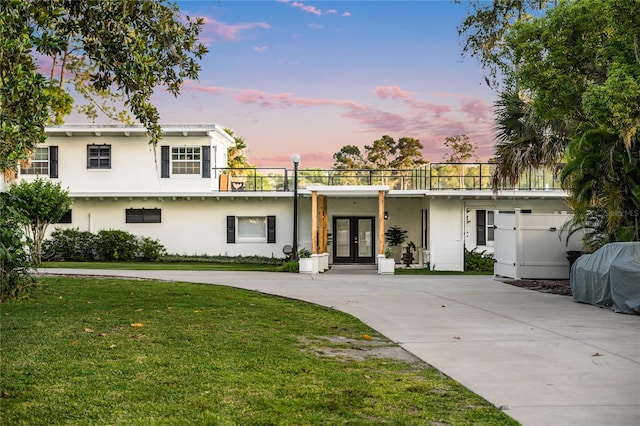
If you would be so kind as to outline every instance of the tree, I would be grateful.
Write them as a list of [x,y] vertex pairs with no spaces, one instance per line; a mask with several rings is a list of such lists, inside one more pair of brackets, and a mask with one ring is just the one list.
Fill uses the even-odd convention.
[[561,177],[564,185],[572,193],[572,206],[574,210],[574,223],[585,225],[588,241],[592,241],[591,249],[599,248],[597,244],[616,241],[640,241],[640,144],[636,138],[627,151],[625,141],[618,135],[601,128],[586,130],[577,138],[573,139],[569,145],[569,160],[562,171]]
[[446,136],[444,144],[451,152],[447,158],[446,153],[443,157],[443,160],[448,163],[464,163],[473,157],[477,163],[479,160],[476,154],[478,147],[476,142],[471,142],[470,138],[464,134],[455,136],[447,137]]
[[344,145],[337,153],[333,154],[334,164],[332,168],[340,170],[341,169],[362,169],[366,168],[364,159],[360,150],[357,146],[353,145]]
[[14,197],[15,207],[25,218],[24,228],[27,235],[34,242],[34,249],[32,255],[33,262],[36,266],[40,264],[42,243],[47,227],[52,223],[56,223],[69,210],[71,203],[67,190],[62,189],[61,184],[39,177],[32,181],[23,180],[10,186],[9,193]]
[[333,155],[334,161],[333,168],[338,170],[351,169],[379,170],[382,169],[402,169],[409,170],[427,163],[423,158],[422,150],[423,146],[418,139],[406,137],[401,138],[396,142],[391,136],[385,135],[370,145],[364,145],[364,155],[357,146],[351,145],[346,145],[339,151]]
[[34,284],[35,280],[29,271],[34,267],[28,250],[32,248],[32,240],[25,235],[23,225],[27,219],[14,207],[15,201],[12,195],[3,191],[0,195],[0,302],[17,296],[26,291]]
[[[162,1],[89,0],[85,1],[66,0],[54,2],[39,0],[26,2],[19,0],[6,0],[0,3],[0,142],[0,169],[8,175],[15,173],[18,161],[28,159],[35,146],[45,139],[44,126],[51,121],[60,122],[65,114],[70,112],[73,101],[70,93],[117,93],[124,97],[126,106],[137,120],[148,129],[150,142],[154,144],[161,138],[158,110],[149,101],[156,87],[163,86],[173,95],[178,95],[184,79],[197,79],[200,67],[197,61],[208,51],[197,39],[204,23],[203,19],[180,16],[178,6]],[[36,65],[36,57],[49,58],[53,66],[48,76]],[[65,78],[70,72],[74,76],[70,81]]]
[[476,0],[470,3],[471,11],[458,28],[458,35],[464,38],[463,53],[468,53],[473,57],[477,57],[487,73],[485,80],[489,86],[499,86],[503,77],[508,84],[518,66],[509,47],[505,42],[505,37],[517,22],[529,20],[533,13],[545,9],[547,5],[556,1],[544,0],[495,0],[491,2],[484,0]]
[[247,145],[243,137],[235,136],[234,131],[230,129],[226,128],[223,130],[235,139],[235,145],[228,149],[228,158],[227,163],[229,168],[249,168],[254,167],[248,161],[246,154]]
[[[640,2],[585,0],[560,2],[543,16],[515,22],[502,36],[503,46],[517,66],[504,77],[508,83],[496,105],[497,146],[494,188],[511,180],[514,184],[527,167],[554,166],[560,161],[564,162],[563,181],[570,194],[572,204],[576,206],[577,217],[593,222],[597,216],[586,212],[603,212],[607,225],[602,227],[609,235],[601,240],[639,239],[638,220],[621,221],[619,217],[638,211],[635,192],[627,193],[622,187],[637,191],[636,177],[633,172],[638,154],[638,130],[640,126],[640,59],[638,44],[640,21]],[[617,168],[625,171],[623,177]]]

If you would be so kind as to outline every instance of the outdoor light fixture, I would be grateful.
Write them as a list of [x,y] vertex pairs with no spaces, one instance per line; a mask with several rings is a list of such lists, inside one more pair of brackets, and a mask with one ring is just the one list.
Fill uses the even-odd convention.
[[389,216],[387,211],[385,211],[384,214],[384,219],[387,220],[388,220]]
[[302,157],[298,154],[293,154],[291,157],[294,167],[294,187],[293,210],[293,233],[292,256],[292,260],[298,260],[298,255],[297,222],[298,216],[297,212],[298,208],[298,167]]

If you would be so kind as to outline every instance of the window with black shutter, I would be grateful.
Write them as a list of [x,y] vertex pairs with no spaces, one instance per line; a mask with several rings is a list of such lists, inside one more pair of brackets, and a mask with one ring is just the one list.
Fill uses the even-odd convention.
[[161,209],[137,209],[131,208],[126,210],[126,223],[161,223]]
[[235,216],[227,216],[227,243],[235,243]]
[[267,243],[276,243],[276,217],[274,216],[267,216]]
[[483,246],[481,245],[486,245],[486,210],[476,210],[476,245]]
[[202,177],[205,178],[210,178],[211,174],[211,151],[210,146],[202,146]]
[[169,146],[161,146],[161,178],[169,178],[170,163],[169,152]]

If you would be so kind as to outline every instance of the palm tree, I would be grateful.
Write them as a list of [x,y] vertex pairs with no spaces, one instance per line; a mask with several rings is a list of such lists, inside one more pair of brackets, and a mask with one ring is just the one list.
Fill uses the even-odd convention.
[[[640,241],[640,146],[637,135],[634,142],[627,148],[625,138],[601,128],[585,130],[569,144],[569,160],[562,171],[561,177],[564,187],[571,193],[574,216],[571,227],[581,226],[586,229],[587,241],[594,240],[591,249],[611,241]],[[603,231],[606,237],[602,237]]]
[[558,163],[562,161],[568,141],[568,124],[561,122],[544,122],[535,115],[532,104],[516,91],[511,89],[507,89],[501,93],[495,104],[495,126],[496,136],[495,161],[496,165],[492,179],[492,185],[495,191],[501,187],[508,187],[515,186],[526,171],[530,168],[539,168],[544,167],[555,168]]

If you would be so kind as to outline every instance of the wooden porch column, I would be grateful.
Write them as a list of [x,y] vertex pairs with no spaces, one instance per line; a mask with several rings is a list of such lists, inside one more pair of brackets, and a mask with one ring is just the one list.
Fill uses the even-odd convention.
[[321,253],[328,253],[328,196],[322,196],[322,226],[323,232],[322,231]]
[[325,214],[325,202],[326,196],[320,194],[318,197],[318,250],[319,254],[325,253],[324,247],[326,236],[326,230],[324,218]]
[[312,191],[311,217],[312,221],[311,220],[312,243],[312,247],[311,254],[318,254],[318,243],[317,239],[318,229],[317,219],[318,213],[317,199],[318,195],[317,196],[317,191]]
[[379,191],[378,198],[378,219],[379,217],[378,224],[378,245],[379,249],[378,254],[384,256],[385,248],[384,249],[385,237],[384,221],[385,201],[385,196],[384,191]]

